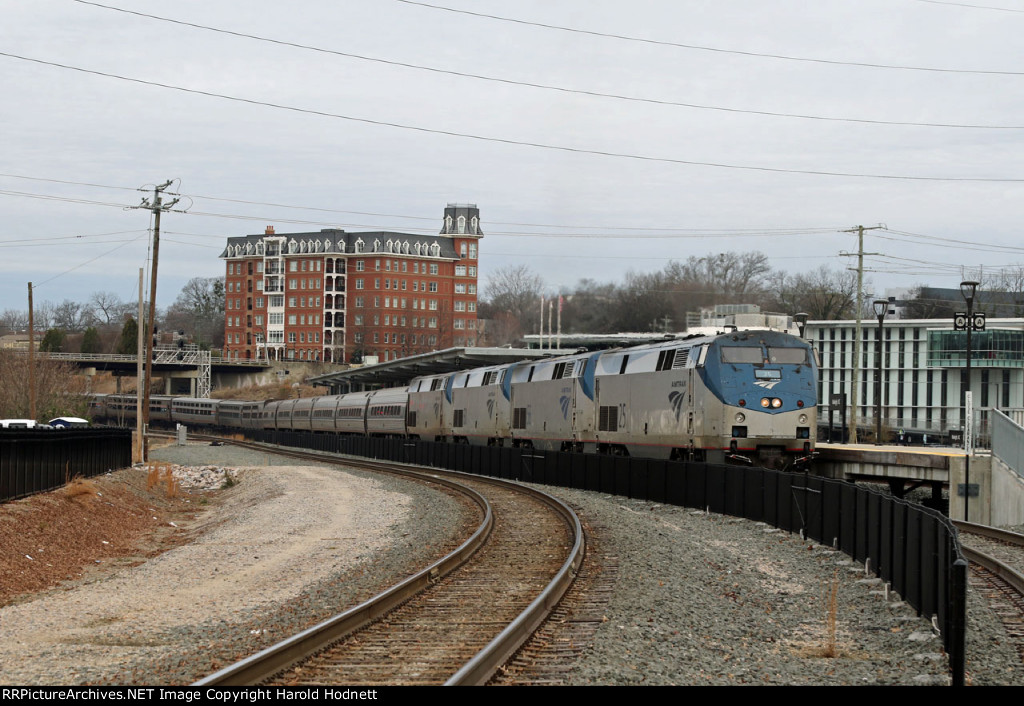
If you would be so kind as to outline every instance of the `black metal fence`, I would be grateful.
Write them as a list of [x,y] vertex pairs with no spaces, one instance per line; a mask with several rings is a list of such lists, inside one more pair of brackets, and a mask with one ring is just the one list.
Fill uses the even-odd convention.
[[76,476],[88,477],[131,465],[131,431],[126,429],[90,429],[37,430],[31,429],[0,430],[0,502],[7,501],[60,487]]
[[838,549],[866,566],[889,584],[921,615],[936,618],[951,664],[954,684],[963,685],[966,618],[967,563],[962,557],[956,532],[948,518],[940,513],[852,483],[766,469],[585,454],[579,454],[295,432],[256,431],[253,438],[272,443],[454,470],[474,474],[599,492],[706,510],[767,523]]

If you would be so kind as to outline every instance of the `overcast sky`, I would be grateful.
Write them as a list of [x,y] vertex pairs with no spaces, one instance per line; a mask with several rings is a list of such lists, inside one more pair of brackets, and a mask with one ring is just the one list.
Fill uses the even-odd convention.
[[1024,0],[987,0],[990,5],[920,0],[437,0],[437,5],[396,0],[317,0],[228,2],[112,0],[107,7],[71,0],[0,1],[0,86],[2,90],[0,308],[26,308],[27,281],[36,283],[36,301],[84,300],[100,289],[134,300],[139,268],[146,265],[151,214],[135,207],[153,186],[171,179],[181,201],[162,218],[158,304],[168,306],[189,277],[222,275],[225,238],[276,228],[278,233],[328,229],[438,232],[446,202],[476,203],[482,219],[481,275],[506,265],[528,264],[555,290],[584,278],[620,282],[627,271],[658,271],[668,260],[728,251],[762,250],[775,268],[790,271],[853,266],[857,238],[843,229],[886,224],[865,234],[870,295],[918,283],[955,287],[964,275],[1024,263],[1024,159]]

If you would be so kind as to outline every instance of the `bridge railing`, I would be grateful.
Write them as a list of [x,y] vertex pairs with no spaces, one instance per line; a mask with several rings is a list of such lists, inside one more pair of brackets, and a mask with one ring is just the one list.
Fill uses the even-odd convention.
[[992,454],[1020,476],[1024,476],[1024,427],[1000,410],[994,410],[989,419],[991,431],[991,446]]
[[[267,364],[266,360],[211,358],[208,351],[182,351],[176,348],[162,348],[155,351],[154,362],[164,364],[195,365],[199,364],[228,365],[235,365],[265,368]],[[114,362],[137,362],[137,356],[133,354],[93,354],[75,353],[37,352],[36,355],[55,360],[64,360],[74,362],[95,362],[99,363]],[[183,359],[178,359],[178,353],[183,353]],[[200,353],[207,354],[201,357]]]

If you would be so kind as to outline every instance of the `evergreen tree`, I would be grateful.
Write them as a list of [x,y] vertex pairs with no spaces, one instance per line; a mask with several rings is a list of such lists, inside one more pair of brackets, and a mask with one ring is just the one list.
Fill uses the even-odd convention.
[[65,339],[65,334],[62,329],[54,328],[50,328],[45,334],[39,345],[40,352],[63,352],[63,348]]
[[84,333],[81,348],[81,353],[85,354],[98,353],[102,352],[102,345],[99,333],[95,327],[88,327]]
[[116,351],[118,354],[131,355],[137,354],[138,344],[138,325],[134,318],[129,317],[126,321],[122,329],[121,336]]

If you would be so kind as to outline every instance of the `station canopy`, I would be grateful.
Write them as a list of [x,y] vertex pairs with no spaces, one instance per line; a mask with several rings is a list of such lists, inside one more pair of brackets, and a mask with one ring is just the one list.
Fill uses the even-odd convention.
[[314,385],[328,387],[331,394],[404,386],[417,377],[543,358],[574,353],[576,349],[545,349],[457,347],[407,357],[387,362],[350,368],[310,378],[306,381]]

